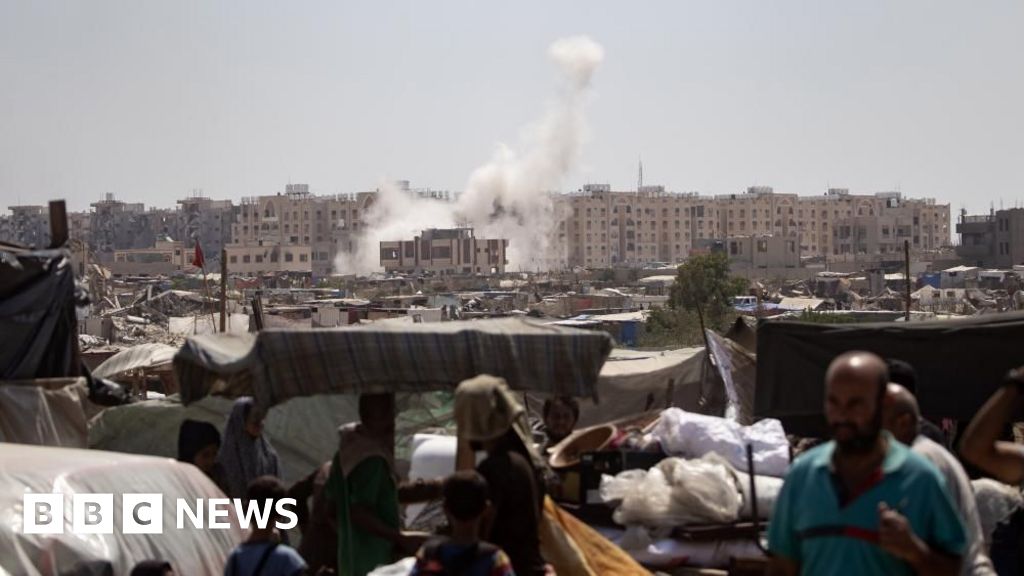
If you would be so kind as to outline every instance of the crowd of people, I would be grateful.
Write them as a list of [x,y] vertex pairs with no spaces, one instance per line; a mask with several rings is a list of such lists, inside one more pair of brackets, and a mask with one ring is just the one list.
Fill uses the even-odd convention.
[[[445,479],[401,481],[395,467],[394,448],[396,407],[393,394],[365,394],[359,398],[359,422],[341,427],[335,456],[288,489],[281,483],[279,457],[263,434],[263,414],[249,397],[236,400],[222,438],[213,424],[186,419],[179,432],[179,459],[197,466],[229,496],[272,502],[285,497],[296,498],[302,538],[297,550],[271,526],[254,530],[232,553],[225,568],[225,576],[316,574],[362,576],[401,557],[416,556],[411,574],[436,576],[451,574],[474,576],[542,575],[554,572],[542,553],[540,527],[552,475],[543,452],[569,437],[579,417],[579,406],[573,398],[553,397],[544,402],[542,424],[531,427],[526,411],[501,378],[482,376],[463,382],[456,390],[454,408],[458,439],[457,472]],[[768,529],[769,574],[997,574],[987,551],[972,486],[958,458],[947,448],[943,431],[920,415],[915,369],[905,363],[864,352],[849,352],[833,360],[826,373],[824,412],[832,438],[796,459],[781,489]],[[962,458],[1000,480],[1017,485],[1024,476],[1024,449],[1001,438],[1004,427],[1015,414],[1024,386],[1024,370],[1010,372],[1005,383],[979,412],[960,443]],[[448,529],[440,536],[403,531],[400,510],[403,504],[441,500]],[[138,566],[133,575],[174,574],[169,563],[155,562]]]

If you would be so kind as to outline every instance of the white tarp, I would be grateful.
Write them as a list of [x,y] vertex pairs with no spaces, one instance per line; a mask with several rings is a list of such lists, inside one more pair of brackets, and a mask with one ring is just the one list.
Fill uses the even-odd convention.
[[785,476],[789,466],[789,444],[780,421],[773,419],[763,419],[750,426],[743,426],[732,420],[686,412],[677,408],[671,408],[662,412],[661,416],[652,433],[667,454],[689,458],[697,458],[709,453],[716,453],[723,457],[737,470],[748,471],[746,448],[748,444],[753,446],[753,473],[779,477]]
[[151,369],[170,366],[179,348],[159,343],[146,343],[122,350],[101,363],[92,373],[95,377],[106,378],[114,378],[128,371],[139,369]]
[[[704,360],[703,348],[695,347],[653,352],[645,352],[617,348],[613,350],[601,368],[597,385],[598,403],[589,398],[578,398],[581,410],[577,428],[582,428],[619,419],[669,405],[669,396],[673,405],[696,409],[700,391],[698,385],[702,378],[701,364]],[[546,395],[528,394],[530,409],[538,415]]]
[[[86,573],[127,575],[135,564],[143,560],[164,559],[172,563],[175,573],[200,576],[220,576],[230,550],[244,538],[234,513],[230,512],[232,528],[212,530],[199,529],[186,522],[183,529],[177,530],[177,498],[186,498],[194,509],[196,499],[223,498],[221,491],[197,468],[166,459],[89,450],[5,444],[0,450],[0,572],[29,576],[49,576]],[[55,535],[26,535],[21,528],[24,493],[55,493],[64,494],[64,533]],[[80,493],[113,494],[113,534],[72,534],[72,495]],[[121,504],[123,493],[162,494],[163,534],[123,534]],[[93,567],[97,561],[110,563],[111,571],[79,572],[87,566]]]
[[[183,335],[210,334],[219,332],[219,315],[204,314],[200,316],[168,317],[170,334]],[[249,332],[249,318],[247,314],[233,313],[228,315],[226,320],[228,333],[244,334]]]
[[85,380],[81,378],[63,378],[0,382],[0,442],[86,448],[87,430],[85,409],[88,393]]

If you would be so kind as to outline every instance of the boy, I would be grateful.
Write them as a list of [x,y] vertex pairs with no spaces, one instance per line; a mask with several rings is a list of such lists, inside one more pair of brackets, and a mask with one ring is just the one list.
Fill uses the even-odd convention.
[[487,493],[487,483],[477,471],[467,470],[455,473],[446,480],[443,487],[444,507],[452,532],[450,537],[442,537],[427,542],[417,554],[417,561],[410,576],[515,576],[511,563],[505,553],[498,547],[480,540],[479,536],[484,517],[490,506]]

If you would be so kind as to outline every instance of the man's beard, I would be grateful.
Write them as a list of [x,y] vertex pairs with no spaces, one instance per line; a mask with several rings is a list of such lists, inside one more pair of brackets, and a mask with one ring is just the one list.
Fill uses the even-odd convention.
[[[881,410],[877,410],[875,416],[871,421],[868,429],[864,431],[857,429],[855,425],[847,423],[836,424],[831,426],[833,438],[836,438],[836,444],[840,452],[848,454],[863,454],[869,452],[875,445],[881,433],[882,426],[881,419]],[[844,440],[840,440],[837,436],[836,431],[841,428],[847,428],[853,430],[853,436]]]

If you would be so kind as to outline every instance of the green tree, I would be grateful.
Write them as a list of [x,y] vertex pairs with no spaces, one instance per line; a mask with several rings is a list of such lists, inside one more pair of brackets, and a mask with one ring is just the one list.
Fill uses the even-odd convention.
[[697,314],[702,328],[707,325],[715,329],[722,330],[727,319],[733,315],[733,298],[745,292],[748,286],[747,280],[731,276],[728,257],[722,251],[708,254],[691,257],[687,262],[679,266],[676,281],[671,290],[669,304],[672,308],[680,308]]

